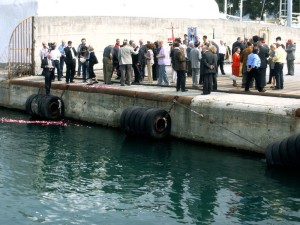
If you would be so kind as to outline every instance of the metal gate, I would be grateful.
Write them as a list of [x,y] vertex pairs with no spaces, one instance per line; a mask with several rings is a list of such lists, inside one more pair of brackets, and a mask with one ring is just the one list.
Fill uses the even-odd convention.
[[34,67],[35,69],[34,60],[34,42],[33,44],[34,30],[33,25],[34,21],[34,17],[28,17],[18,24],[18,25],[13,32],[11,36],[9,44],[8,67],[8,78],[10,79],[23,76],[34,75]]

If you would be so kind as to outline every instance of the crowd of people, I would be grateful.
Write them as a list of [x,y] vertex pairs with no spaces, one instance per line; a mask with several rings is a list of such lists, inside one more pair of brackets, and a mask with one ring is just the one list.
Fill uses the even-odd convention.
[[[280,37],[276,37],[276,42],[270,46],[266,45],[265,40],[256,35],[246,40],[239,36],[232,46],[232,54],[230,49],[223,41],[209,40],[205,34],[201,41],[198,35],[194,40],[188,40],[188,35],[184,35],[183,40],[176,37],[171,45],[162,41],[148,42],[146,43],[141,39],[137,45],[136,41],[124,39],[122,43],[117,38],[115,44],[106,46],[103,51],[103,70],[104,84],[109,85],[113,83],[111,79],[115,72],[122,86],[143,83],[147,71],[148,84],[156,81],[159,86],[165,85],[168,86],[172,83],[176,83],[176,91],[186,92],[186,76],[192,77],[192,87],[199,89],[203,84],[203,95],[206,95],[217,89],[217,80],[219,67],[222,75],[226,75],[224,69],[224,61],[232,55],[232,72],[229,77],[232,79],[234,88],[240,85],[236,82],[238,77],[242,77],[242,82],[241,86],[247,92],[252,87],[255,80],[255,88],[260,92],[265,92],[266,80],[266,70],[269,64],[270,70],[268,85],[272,83],[273,90],[284,89],[283,68],[284,63],[287,63],[288,75],[294,75],[295,45],[290,38],[284,46]],[[89,85],[98,82],[94,70],[94,66],[98,61],[92,46],[86,44],[86,39],[82,38],[79,46],[75,49],[72,45],[72,40],[67,43],[63,40],[59,46],[55,43],[42,43],[43,47],[40,52],[45,83],[46,94],[50,94],[51,82],[55,80],[55,69],[57,72],[57,80],[61,82],[63,75],[64,63],[66,66],[66,84],[74,83],[74,77],[82,77],[82,82]],[[169,80],[166,68],[170,64],[172,68],[172,79]],[[78,67],[76,75],[76,63]]]
[[[233,53],[232,74],[237,77],[242,76],[242,88],[245,88],[246,93],[252,87],[255,79],[255,88],[260,92],[265,92],[266,84],[272,84],[271,88],[274,90],[279,90],[284,88],[283,69],[284,64],[286,63],[288,72],[286,75],[294,76],[294,65],[296,45],[290,38],[284,46],[280,36],[269,46],[265,42],[264,38],[261,38],[256,35],[245,41],[241,38],[238,38],[236,42],[232,45]],[[266,83],[266,72],[269,65],[269,81]],[[237,86],[235,79],[232,85]]]

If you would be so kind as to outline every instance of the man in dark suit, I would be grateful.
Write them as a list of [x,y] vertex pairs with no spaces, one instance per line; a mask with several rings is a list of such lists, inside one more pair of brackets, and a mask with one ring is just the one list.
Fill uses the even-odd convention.
[[43,70],[42,75],[45,76],[45,85],[46,95],[49,95],[50,93],[51,86],[51,82],[54,77],[54,73],[55,65],[52,59],[50,58],[52,58],[51,54],[48,54],[47,58],[43,59],[42,61],[41,68],[43,68]]
[[203,91],[202,95],[207,95],[211,93],[213,82],[213,77],[216,73],[217,65],[217,59],[216,55],[209,51],[207,46],[205,46],[202,48],[203,54],[203,75],[204,73],[203,82]]
[[77,53],[74,47],[72,47],[72,41],[68,41],[68,46],[64,48],[65,54],[66,56],[65,61],[67,69],[66,72],[66,83],[69,84],[69,82],[74,83],[74,79],[76,63]]
[[233,43],[232,47],[232,51],[234,54],[234,51],[237,47],[240,48],[242,54],[242,50],[243,51],[245,47],[244,43],[244,39],[240,37],[238,37],[236,41]]
[[[258,47],[258,55],[261,61],[261,64],[259,70],[260,76],[258,81],[260,85],[260,86],[265,87],[266,85],[266,70],[268,65],[269,49],[268,47],[264,47],[261,42],[259,37],[257,36],[253,36],[253,45]],[[263,40],[265,39],[260,39]]]

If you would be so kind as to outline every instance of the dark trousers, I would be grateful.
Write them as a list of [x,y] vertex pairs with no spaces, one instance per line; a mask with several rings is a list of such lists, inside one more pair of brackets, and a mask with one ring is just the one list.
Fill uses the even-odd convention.
[[94,64],[93,63],[89,63],[88,67],[89,75],[89,79],[95,78],[96,76],[94,70]]
[[207,74],[203,74],[203,94],[210,94],[212,90],[213,82],[213,75],[214,77],[215,73],[209,73]]
[[185,71],[176,71],[177,73],[177,78],[176,89],[178,92],[181,88],[181,91],[184,91],[185,89],[186,80]]
[[134,71],[134,75],[135,77],[134,82],[139,83],[141,80],[141,76],[139,66],[137,64],[133,64],[132,66]]
[[261,83],[264,88],[266,85],[266,68],[260,68],[259,71],[260,69]]
[[190,78],[192,75],[191,61],[189,60],[186,61],[187,69],[187,74]]
[[216,91],[217,89],[217,74],[213,74],[212,79],[212,84],[213,82],[212,89],[212,90]]
[[201,61],[200,68],[200,76],[199,83],[200,85],[203,84],[204,80],[204,67],[203,69],[204,66],[202,62]]
[[74,78],[75,72],[76,61],[75,58],[71,64],[66,64],[66,82],[72,81],[70,82],[72,82]]
[[45,74],[44,72],[45,76],[45,87],[46,95],[49,95],[50,93],[52,78],[53,76],[54,78],[54,73],[53,69],[52,71],[49,71],[47,68]]
[[120,78],[121,77],[121,73],[119,68],[120,66],[119,67],[119,62],[118,61],[114,61],[113,64],[113,71],[116,70],[117,74],[117,78]]
[[283,64],[281,63],[275,63],[274,70],[275,77],[276,81],[276,88],[279,89],[283,89],[283,82],[284,84],[283,75]]
[[275,77],[274,71],[275,70],[270,68],[269,75],[269,79],[268,83],[272,83],[272,78]]
[[82,61],[81,63],[80,59],[78,59],[78,68],[77,72],[78,76],[81,76],[82,65]]
[[218,67],[220,67],[221,73],[224,75],[225,74],[224,69],[224,58],[225,54],[218,54]]
[[145,63],[142,63],[139,65],[140,73],[141,80],[144,80],[145,74]]
[[255,79],[255,83],[258,91],[260,92],[262,91],[264,86],[263,85],[261,76],[260,71],[258,68],[253,68],[248,72],[247,79],[245,86],[245,91],[249,91],[250,84],[252,79],[254,78]]
[[84,62],[86,63],[82,63],[82,69],[83,81],[86,81],[86,79],[90,79],[89,74],[88,66],[88,62]]
[[[61,80],[61,74],[60,65],[60,61],[58,60],[53,60],[54,64],[54,66],[57,70],[57,76],[58,80]],[[54,79],[54,76],[53,77]]]
[[60,77],[59,75],[60,79],[63,75],[63,70],[65,62],[65,58],[63,57],[61,57],[60,60]]

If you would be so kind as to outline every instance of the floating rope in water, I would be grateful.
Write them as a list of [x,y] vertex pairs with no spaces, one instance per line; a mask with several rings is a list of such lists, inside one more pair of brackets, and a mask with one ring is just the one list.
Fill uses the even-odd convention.
[[60,126],[67,126],[67,123],[64,121],[50,121],[34,120],[27,120],[13,119],[3,118],[3,117],[0,119],[1,123],[10,123],[27,124],[39,124],[45,126],[53,125]]

